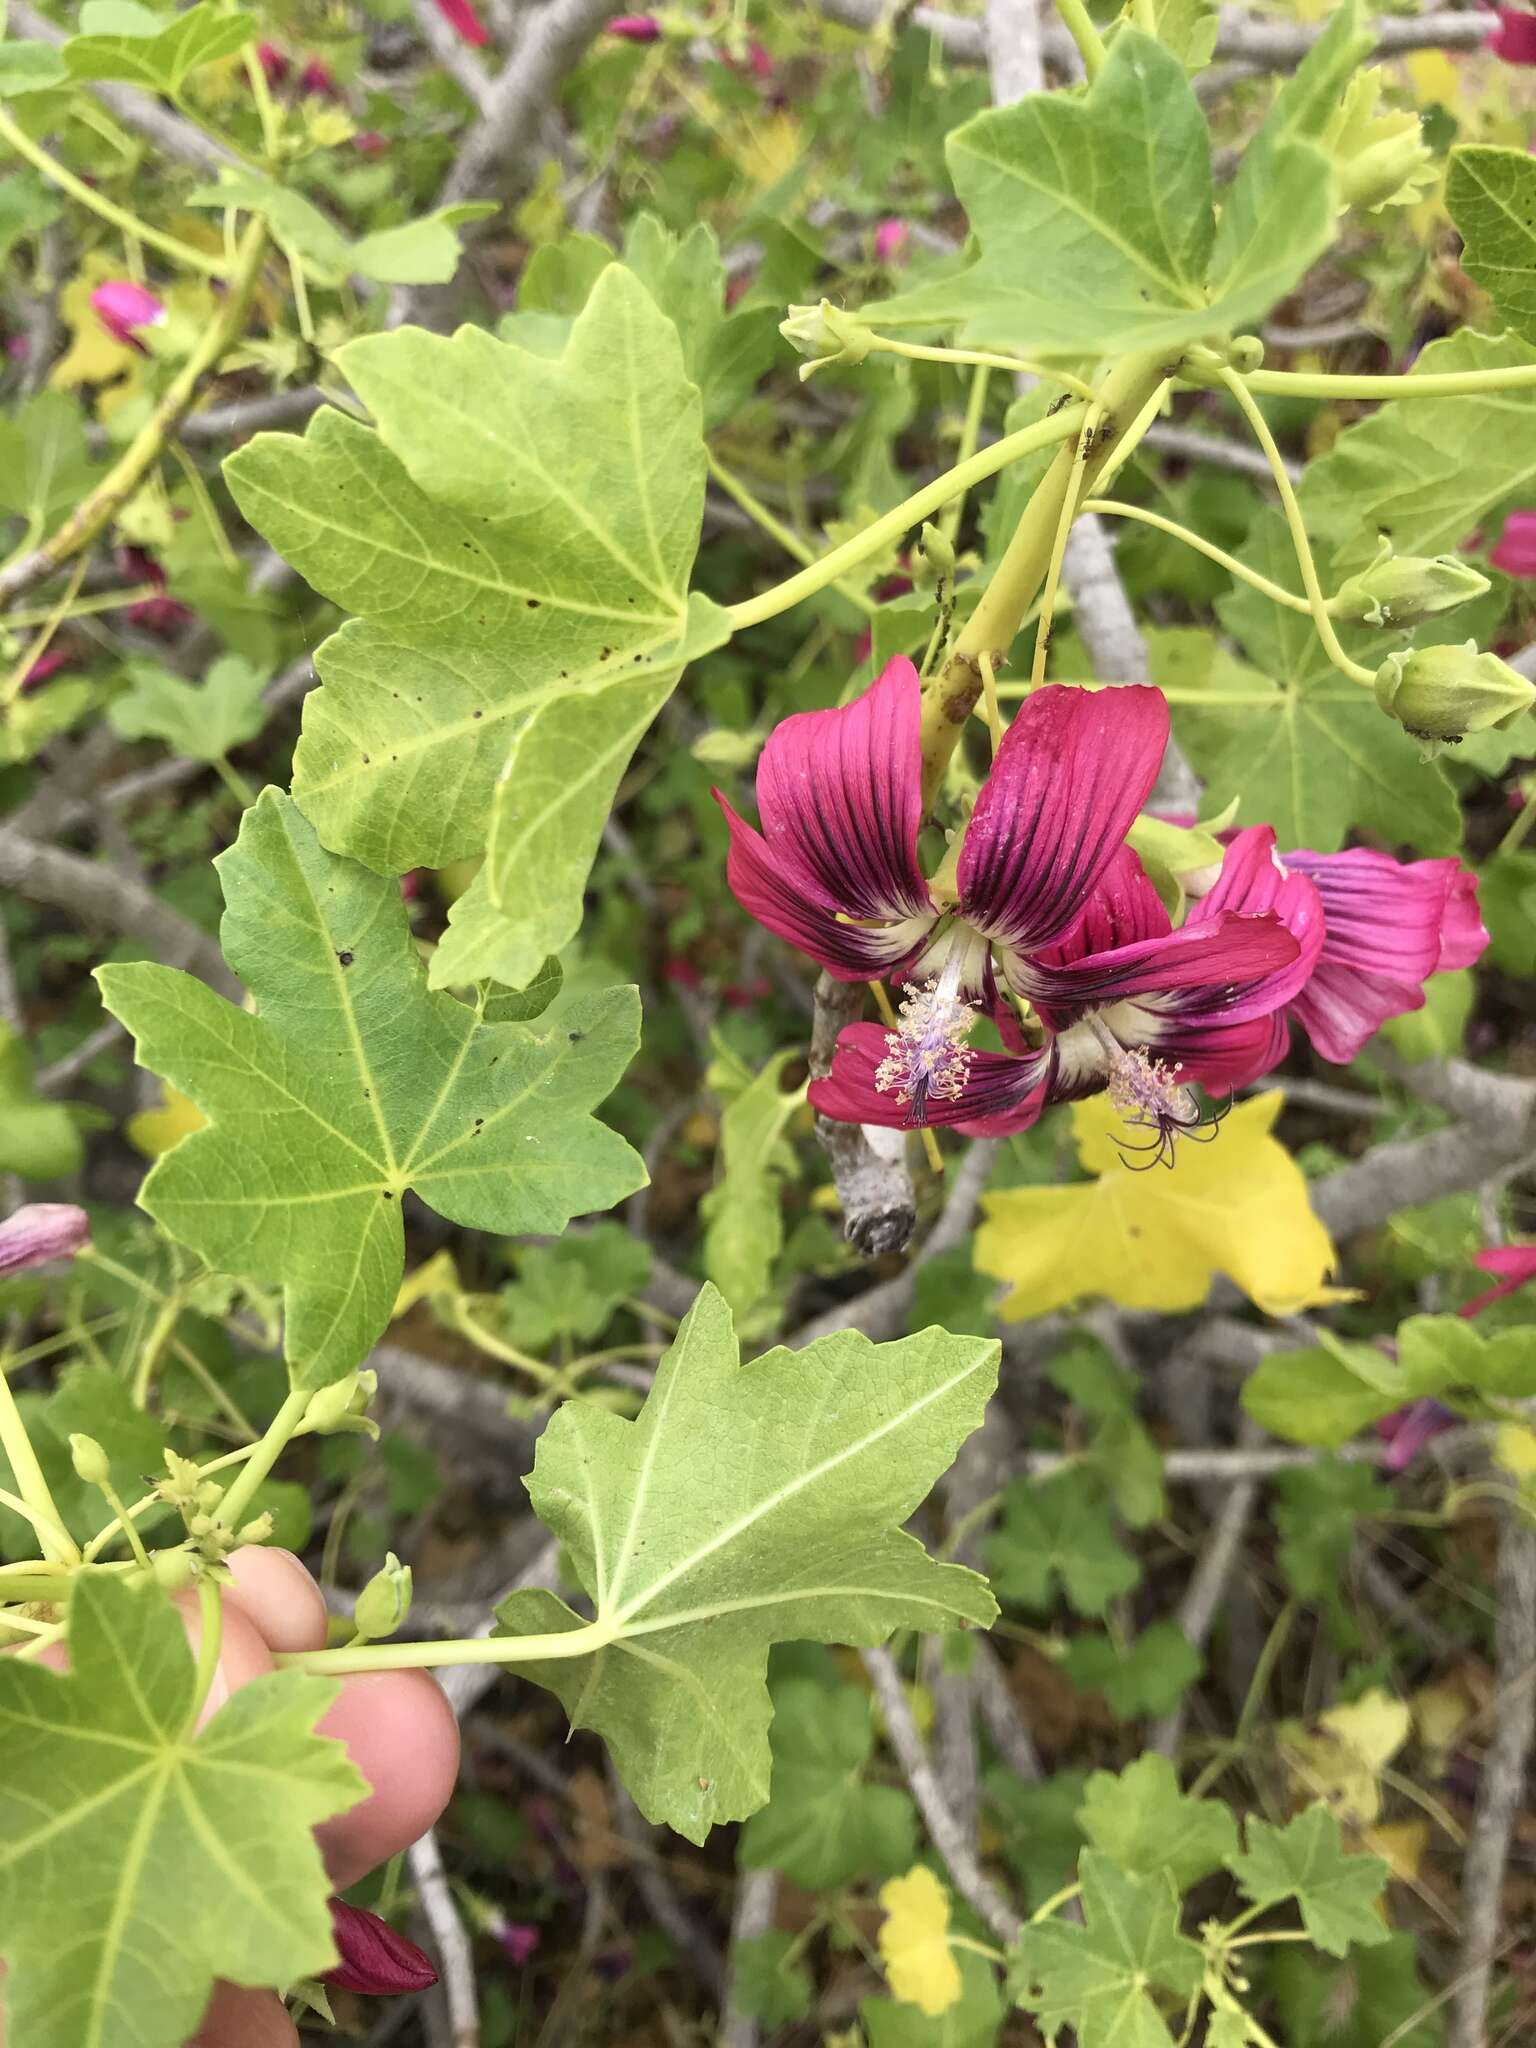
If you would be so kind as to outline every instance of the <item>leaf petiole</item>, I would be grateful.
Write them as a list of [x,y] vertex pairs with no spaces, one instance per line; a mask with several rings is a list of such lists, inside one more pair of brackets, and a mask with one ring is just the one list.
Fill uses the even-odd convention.
[[1096,497],[1086,501],[1080,509],[1085,513],[1125,518],[1141,522],[1195,549],[1236,577],[1246,582],[1276,603],[1303,613],[1311,613],[1311,606],[1305,597],[1291,592],[1244,564],[1225,550],[1193,530],[1146,507],[1109,498]]
[[1102,67],[1106,57],[1105,46],[1082,0],[1057,0],[1057,11],[1082,56],[1087,79],[1091,83]]

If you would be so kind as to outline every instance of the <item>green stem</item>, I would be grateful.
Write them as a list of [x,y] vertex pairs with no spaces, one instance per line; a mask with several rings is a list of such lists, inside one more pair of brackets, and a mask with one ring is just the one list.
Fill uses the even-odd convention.
[[200,1630],[193,1696],[187,1717],[186,1732],[191,1733],[204,1709],[215,1677],[222,1646],[222,1601],[219,1586],[210,1578],[205,1577],[198,1583]]
[[1374,687],[1375,673],[1349,657],[1339,642],[1319,580],[1301,509],[1283,458],[1265,417],[1241,378],[1229,369],[1223,369],[1219,375],[1246,419],[1270,466],[1292,538],[1315,629],[1332,665],[1367,690]]
[[1051,1917],[1057,1910],[1080,1895],[1081,1884],[1075,1880],[1053,1894],[1029,1916],[1028,1925],[1032,1926],[1040,1924]]
[[[971,381],[959,447],[959,460],[966,461],[973,455],[979,441],[984,416],[990,373],[985,365],[976,368]],[[953,543],[957,535],[964,510],[967,494],[961,493],[954,498],[944,510],[940,522],[942,533]]]
[[311,1400],[311,1390],[294,1390],[285,1400],[268,1428],[256,1445],[251,1447],[244,1468],[228,1489],[217,1511],[219,1520],[229,1529],[236,1529],[252,1499],[303,1418]]
[[70,1541],[67,1533],[59,1522],[47,1516],[18,1495],[5,1488],[0,1488],[0,1504],[29,1523],[41,1541],[46,1533],[62,1546]]
[[564,1660],[587,1656],[611,1645],[624,1634],[621,1627],[611,1622],[594,1622],[572,1631],[516,1638],[472,1638],[455,1641],[409,1642],[279,1654],[273,1659],[279,1668],[294,1668],[321,1675],[341,1675],[359,1672],[411,1668],[423,1669],[469,1663],[490,1664]]
[[0,686],[0,703],[9,708],[19,696],[27,676],[34,664],[43,657],[74,600],[82,582],[87,564],[82,557],[60,598],[47,617],[36,639],[25,649]]
[[1276,603],[1304,613],[1310,613],[1311,607],[1306,598],[1293,593],[1254,570],[1197,532],[1147,508],[1127,502],[1105,498],[1093,498],[1083,503],[1082,512],[1106,515],[1139,521],[1195,549],[1236,577],[1248,583]]
[[1087,409],[1080,402],[998,441],[951,468],[893,510],[791,578],[730,609],[728,616],[734,633],[780,615],[830,585],[886,545],[896,541],[956,496],[1020,458],[1073,437]]
[[1087,78],[1090,83],[1096,78],[1105,60],[1106,53],[1104,44],[1082,0],[1057,0],[1057,8],[1063,22],[1082,56]]
[[[1145,355],[1126,358],[1111,369],[1100,390],[1098,405],[1104,421],[1084,462],[1076,443],[1088,410],[1083,404],[1064,409],[1040,424],[1045,427],[1069,426],[1052,438],[1066,441],[1028,501],[1001,561],[946,661],[924,689],[922,743],[925,802],[931,802],[964,726],[982,693],[983,681],[978,654],[985,649],[996,668],[1001,666],[1024,618],[1046,578],[1068,493],[1089,488],[1106,464],[1120,434],[1141,416],[1170,373],[1163,357]],[[1007,444],[1001,441],[986,453],[994,456]],[[1011,439],[1022,441],[1030,429]]]
[[1523,844],[1536,821],[1536,786],[1533,787],[1524,801],[1521,809],[1499,842],[1486,865],[1518,850]]
[[994,369],[1056,383],[1085,399],[1092,399],[1092,389],[1074,374],[1059,367],[1045,365],[1030,359],[1002,353],[948,349],[940,346],[904,343],[876,333],[870,340],[870,353],[888,353],[916,361]]
[[[803,565],[809,566],[817,560],[816,551],[760,501],[741,478],[723,464],[712,450],[707,450],[707,462],[711,477],[728,496],[788,554]],[[867,615],[873,615],[878,607],[863,591],[840,585],[841,593]]]
[[256,219],[246,229],[233,277],[223,303],[199,345],[167,389],[154,412],[109,473],[42,546],[0,574],[0,601],[19,594],[87,546],[135,492],[189,407],[204,373],[215,367],[242,330],[267,245],[266,224]]
[[[159,586],[147,583],[123,590],[100,593],[72,603],[56,612],[60,623],[72,619],[119,609],[161,595]],[[54,606],[12,613],[7,622],[13,629],[24,629],[50,623],[56,615]]]
[[[1536,364],[1498,370],[1412,374],[1316,374],[1261,369],[1244,374],[1240,380],[1251,392],[1284,397],[1366,400],[1459,396],[1527,387],[1536,384]],[[1191,377],[1185,381],[1201,384],[1203,380]]]
[[7,1376],[0,1371],[0,1446],[8,1459],[16,1486],[37,1531],[45,1561],[73,1565],[81,1561],[78,1546],[63,1528],[62,1519],[27,1432]]
[[156,1365],[181,1313],[181,1299],[173,1289],[163,1297],[137,1361],[131,1391],[132,1403],[141,1410],[146,1408]]
[[0,138],[57,187],[126,234],[161,251],[177,263],[211,277],[223,279],[230,275],[225,262],[154,228],[86,184],[35,143],[0,106]]
[[256,801],[256,793],[249,782],[234,768],[225,755],[221,754],[213,757],[210,764],[225,787],[243,809],[249,809]]

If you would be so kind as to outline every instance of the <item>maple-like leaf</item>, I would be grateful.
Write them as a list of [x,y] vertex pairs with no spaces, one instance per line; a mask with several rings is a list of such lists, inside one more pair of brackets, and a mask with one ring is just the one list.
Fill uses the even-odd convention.
[[81,1574],[70,1601],[69,1674],[0,1657],[0,1943],[9,2041],[33,2048],[176,2048],[194,2031],[216,1975],[247,1984],[283,1984],[318,1973],[334,1961],[326,1875],[312,1829],[365,1797],[368,1787],[339,1744],[312,1732],[337,1690],[334,1682],[291,1671],[266,1675],[237,1690],[199,1732],[193,1725],[195,1667],[180,1617],[160,1590],[104,1574]]
[[1038,1315],[1075,1300],[1099,1294],[1125,1306],[1172,1311],[1200,1306],[1218,1272],[1232,1278],[1267,1314],[1282,1315],[1338,1298],[1325,1279],[1335,1262],[1331,1240],[1309,1206],[1305,1180],[1289,1154],[1269,1133],[1284,1099],[1275,1091],[1237,1105],[1210,1145],[1181,1145],[1171,1169],[1154,1175],[1129,1168],[1119,1146],[1137,1137],[1105,1097],[1074,1104],[1071,1118],[1082,1164],[1099,1177],[1088,1184],[1011,1189],[984,1198],[985,1220],[976,1237],[976,1263],[981,1270],[1012,1285],[1000,1312],[1010,1319]]
[[1070,1469],[1040,1482],[1017,1478],[1006,1490],[1004,1522],[986,1544],[986,1559],[999,1595],[1040,1613],[1054,1606],[1056,1578],[1076,1613],[1101,1617],[1111,1600],[1131,1590],[1141,1577],[1138,1563],[1116,1539],[1103,1491],[1088,1474]]
[[1071,1638],[1061,1658],[1062,1667],[1078,1690],[1100,1692],[1118,1718],[1126,1720],[1141,1714],[1162,1714],[1171,1711],[1202,1672],[1203,1658],[1175,1622],[1160,1621],[1143,1630],[1128,1647],[1117,1643],[1107,1636],[1086,1634]]
[[1010,1981],[1021,2004],[1036,2017],[1049,2037],[1065,2025],[1075,2029],[1080,2048],[1171,2048],[1172,2038],[1151,1993],[1158,1988],[1187,2001],[1201,1981],[1205,1962],[1200,1947],[1178,1932],[1178,1896],[1166,1872],[1144,1877],[1121,1871],[1109,1857],[1089,1848],[1080,1861],[1084,1925],[1051,1921],[1024,1929],[1010,1959]]
[[[684,1321],[637,1419],[630,1421],[588,1404],[566,1404],[542,1434],[528,1487],[537,1513],[565,1546],[572,1570],[596,1609],[589,1625],[551,1592],[518,1592],[498,1609],[499,1634],[541,1637],[540,1654],[512,1667],[557,1693],[574,1725],[599,1731],[642,1812],[698,1842],[715,1822],[745,1817],[768,1798],[770,1782],[768,1647],[777,1640],[878,1644],[896,1627],[939,1629],[994,1619],[996,1604],[977,1573],[932,1561],[902,1526],[979,1422],[996,1377],[998,1345],[932,1330],[880,1347],[853,1331],[827,1337],[797,1353],[777,1348],[743,1367],[725,1301],[707,1286]],[[586,1630],[563,1656],[559,1637]]]
[[1389,1932],[1375,1907],[1389,1875],[1387,1863],[1374,1856],[1345,1854],[1338,1824],[1328,1807],[1320,1803],[1307,1807],[1282,1829],[1251,1815],[1246,1822],[1246,1852],[1226,1860],[1252,1904],[1267,1907],[1295,1897],[1309,1938],[1328,1953],[1341,1958],[1352,1945],[1365,1947],[1386,1941]]
[[1089,1778],[1078,1817],[1089,1840],[1125,1870],[1140,1876],[1166,1869],[1180,1892],[1219,1867],[1237,1848],[1236,1826],[1230,1809],[1218,1800],[1190,1797],[1181,1791],[1173,1765],[1159,1753],[1147,1752],[1118,1774],[1098,1770]]
[[291,800],[270,789],[245,816],[237,844],[217,861],[227,896],[221,944],[259,1007],[254,1016],[222,1000],[190,975],[146,963],[98,970],[105,1005],[134,1033],[141,1063],[174,1086],[210,1120],[155,1164],[140,1194],[145,1209],[214,1268],[282,1284],[286,1303],[286,1351],[297,1381],[319,1385],[356,1367],[387,1324],[404,1269],[400,1197],[409,1188],[453,1222],[502,1234],[558,1233],[574,1214],[610,1206],[645,1181],[638,1155],[590,1114],[617,1082],[638,1042],[638,1003],[633,989],[605,989],[532,1024],[488,1024],[450,995],[429,993],[396,886],[326,852]]
[[829,1686],[798,1676],[774,1685],[771,1742],[773,1765],[769,1802],[746,1821],[738,1853],[744,1868],[776,1868],[795,1885],[808,1890],[831,1890],[853,1878],[893,1875],[911,1865],[915,1849],[915,1812],[907,1792],[866,1779],[874,1738],[872,1700],[866,1689],[847,1685]]

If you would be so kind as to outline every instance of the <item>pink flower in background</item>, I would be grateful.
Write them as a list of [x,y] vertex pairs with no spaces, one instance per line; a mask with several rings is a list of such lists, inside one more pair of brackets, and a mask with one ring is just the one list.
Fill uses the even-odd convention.
[[1484,48],[1507,62],[1524,65],[1536,65],[1536,14],[1512,7],[1498,8],[1498,27],[1486,40]]
[[1496,1285],[1463,1305],[1457,1313],[1464,1318],[1474,1317],[1495,1302],[1506,1297],[1536,1279],[1536,1243],[1488,1248],[1476,1255],[1473,1262],[1482,1272],[1498,1276]]
[[119,342],[148,353],[137,337],[139,330],[163,325],[167,316],[165,306],[156,296],[143,287],[129,280],[109,280],[91,292],[90,303],[102,326]]
[[437,1982],[437,1973],[428,1956],[378,1916],[334,1897],[329,1901],[333,1934],[340,1957],[339,1965],[324,1974],[324,1981],[337,1988],[368,1995],[381,1996],[424,1990]]
[[[1536,578],[1536,510],[1519,510],[1508,515],[1498,543],[1490,552],[1489,559],[1493,566],[1508,576],[1525,579]],[[1529,17],[1536,26],[1536,16]]]
[[754,77],[760,81],[766,83],[774,80],[776,68],[773,57],[761,42],[754,38],[748,42],[747,57],[748,66]]
[[71,1256],[89,1241],[90,1225],[85,1209],[70,1204],[31,1204],[22,1206],[0,1225],[0,1275],[33,1268],[59,1258]]
[[502,1920],[492,1930],[495,1938],[510,1962],[517,1968],[525,1967],[540,1945],[542,1932],[537,1925]]
[[68,649],[52,647],[33,662],[24,675],[21,686],[23,692],[36,688],[57,673],[71,666],[74,658]]
[[352,146],[358,153],[369,157],[381,155],[386,152],[389,146],[387,139],[377,131],[360,131],[351,138]]
[[269,86],[280,86],[288,76],[290,66],[288,57],[273,44],[264,41],[258,43],[256,52],[258,63]]
[[439,12],[460,37],[464,41],[474,47],[484,47],[489,41],[488,31],[480,20],[470,0],[434,0]]
[[896,264],[905,254],[909,238],[909,229],[906,221],[898,217],[892,217],[881,221],[876,227],[874,235],[874,253],[879,262],[888,266]]
[[1455,1412],[1434,1399],[1422,1398],[1379,1419],[1375,1426],[1377,1435],[1386,1441],[1388,1448],[1382,1460],[1383,1469],[1394,1474],[1403,1472],[1431,1438],[1457,1426],[1460,1419]]
[[341,97],[340,89],[330,68],[318,58],[311,58],[304,66],[299,78],[298,88],[301,95],[314,96],[337,100]]
[[606,25],[606,32],[619,39],[638,44],[651,44],[661,40],[663,32],[660,22],[651,15],[621,15],[611,18]]

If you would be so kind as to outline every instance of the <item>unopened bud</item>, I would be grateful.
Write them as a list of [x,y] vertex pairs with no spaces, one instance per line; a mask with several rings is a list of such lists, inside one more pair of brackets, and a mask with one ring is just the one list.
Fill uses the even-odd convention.
[[1424,142],[1419,115],[1409,110],[1378,112],[1383,76],[1377,69],[1356,73],[1323,140],[1337,171],[1341,204],[1379,211],[1389,205],[1412,205],[1433,187],[1437,176],[1431,151]]
[[825,297],[816,305],[792,305],[779,330],[800,355],[809,358],[798,373],[803,382],[818,369],[837,363],[856,365],[867,356],[875,338],[870,329],[856,316],[834,306]]
[[326,1434],[340,1426],[349,1413],[358,1388],[359,1375],[355,1371],[316,1390],[304,1414],[303,1433]]
[[409,1612],[412,1595],[412,1573],[410,1567],[402,1564],[394,1553],[388,1553],[383,1567],[371,1578],[358,1597],[354,1612],[354,1624],[359,1636],[367,1640],[379,1640],[392,1636],[404,1622]]
[[1228,362],[1232,370],[1240,375],[1248,375],[1262,368],[1265,356],[1265,347],[1261,337],[1252,334],[1235,337],[1228,351]]
[[110,1463],[106,1453],[97,1440],[83,1433],[71,1433],[68,1440],[75,1473],[85,1484],[103,1488],[110,1483]]
[[189,1516],[186,1525],[189,1533],[194,1539],[201,1540],[213,1534],[217,1526],[213,1517],[205,1513],[199,1512]]
[[1452,555],[1427,558],[1394,555],[1389,542],[1383,542],[1375,562],[1342,583],[1328,607],[1333,616],[1381,627],[1408,628],[1485,593],[1490,587],[1487,577]]
[[150,1560],[156,1582],[167,1592],[177,1592],[188,1588],[197,1577],[198,1562],[192,1553],[183,1548],[156,1552]]
[[925,521],[919,536],[918,548],[922,566],[928,572],[914,580],[929,582],[952,578],[956,567],[956,552],[952,542],[938,526]]
[[1495,655],[1478,652],[1474,640],[1461,645],[1428,647],[1388,656],[1375,680],[1376,701],[1412,735],[1431,743],[1456,743],[1469,734],[1495,727],[1508,728],[1536,699],[1536,687]]
[[222,1500],[224,1490],[215,1480],[205,1480],[196,1488],[195,1503],[198,1508],[206,1512],[212,1512]]
[[274,1532],[275,1525],[272,1513],[265,1512],[245,1524],[236,1532],[235,1541],[238,1546],[261,1545],[269,1542]]
[[0,1276],[25,1270],[74,1253],[89,1241],[89,1220],[84,1210],[71,1204],[27,1204],[18,1209],[0,1225]]

